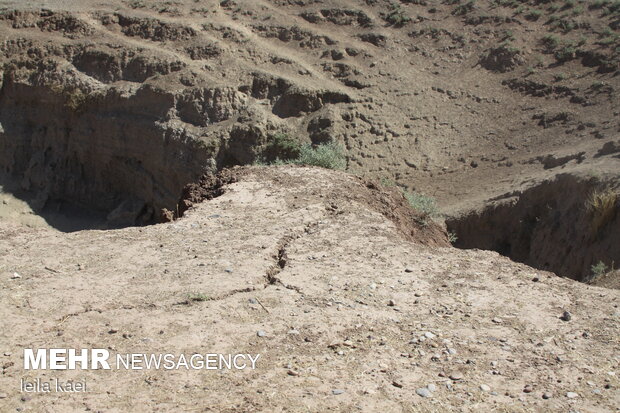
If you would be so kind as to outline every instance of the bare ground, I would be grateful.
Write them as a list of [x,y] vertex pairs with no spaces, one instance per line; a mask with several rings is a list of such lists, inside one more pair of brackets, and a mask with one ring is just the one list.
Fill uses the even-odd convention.
[[[0,377],[1,411],[269,411],[561,411],[608,412],[620,405],[618,371],[619,292],[578,283],[513,262],[493,252],[426,246],[405,239],[394,223],[355,196],[355,189],[368,190],[357,178],[319,168],[249,168],[217,198],[198,204],[174,223],[112,231],[82,231],[69,234],[2,223],[0,241],[0,323],[3,373]],[[256,371],[40,371],[29,375],[21,368],[22,347],[110,348],[111,352],[261,353]],[[83,394],[20,394],[19,379],[36,377],[86,380],[89,392]],[[415,389],[435,384],[431,398],[418,397]],[[200,302],[187,298],[197,292],[209,298]],[[565,310],[573,314],[570,322],[559,319]]]

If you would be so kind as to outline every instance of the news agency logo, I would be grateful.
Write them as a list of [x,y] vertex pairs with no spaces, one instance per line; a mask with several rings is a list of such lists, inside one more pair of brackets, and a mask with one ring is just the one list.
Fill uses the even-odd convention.
[[186,369],[191,370],[231,370],[256,369],[257,362],[261,354],[245,354],[195,353],[190,355],[169,353],[133,353],[117,354],[112,358],[108,349],[62,349],[58,348],[48,349],[36,349],[26,348],[24,352],[24,370],[110,370],[114,369],[141,370],[159,369],[168,370]]

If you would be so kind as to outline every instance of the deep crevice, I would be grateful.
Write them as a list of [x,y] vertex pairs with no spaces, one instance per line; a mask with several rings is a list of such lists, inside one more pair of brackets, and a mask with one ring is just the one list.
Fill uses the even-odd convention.
[[[448,230],[457,235],[456,247],[467,249],[475,248],[495,251],[512,259],[542,270],[552,271],[559,275],[581,281],[589,281],[592,275],[592,265],[602,262],[609,267],[620,262],[620,199],[616,188],[610,187],[593,178],[581,178],[568,174],[560,174],[553,179],[521,192],[512,193],[494,200],[485,208],[445,220]],[[598,194],[608,200],[605,205],[593,206],[591,201],[593,194]]]

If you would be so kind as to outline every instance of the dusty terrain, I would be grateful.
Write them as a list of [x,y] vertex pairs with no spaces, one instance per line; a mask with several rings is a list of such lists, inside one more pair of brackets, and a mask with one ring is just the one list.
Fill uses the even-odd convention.
[[[3,225],[0,247],[3,256],[0,305],[3,374],[0,378],[2,411],[267,411],[477,411],[564,411],[613,412],[620,403],[618,386],[620,291],[584,285],[510,261],[494,252],[460,250],[435,244],[425,245],[408,241],[392,222],[359,197],[373,201],[362,181],[347,174],[318,169],[281,167],[239,170],[237,182],[227,185],[222,196],[199,204],[173,223],[111,231],[83,231],[71,233]],[[21,368],[22,347],[108,347],[112,352],[261,353],[255,371],[54,371],[24,372]],[[84,394],[23,394],[17,388],[23,376],[85,380],[90,390]],[[431,397],[420,397],[415,390],[435,384]],[[433,226],[419,227],[420,240]],[[560,320],[564,310],[573,314],[570,321]],[[191,301],[196,294],[205,295],[205,301]],[[18,272],[22,278],[11,279],[10,273]]]
[[[515,224],[494,213],[498,202],[510,204],[528,190],[556,180],[558,174],[574,174],[584,190],[572,198],[552,183],[546,196],[535,198],[581,210],[592,191],[617,186],[619,165],[619,8],[617,2],[476,0],[356,1],[301,0],[297,1],[79,1],[2,1],[0,17],[0,61],[3,65],[0,104],[0,167],[23,191],[30,191],[35,211],[51,205],[73,205],[103,217],[116,210],[110,222],[116,227],[158,221],[161,208],[173,209],[184,185],[226,166],[255,163],[274,136],[285,133],[303,142],[339,141],[347,152],[347,171],[436,197],[463,246],[489,248],[526,263],[576,279],[587,280],[592,265],[602,262],[608,267],[620,260],[620,249],[608,235],[620,227],[620,219],[611,221],[596,236],[583,242],[571,235],[571,222],[539,216],[545,205],[518,204],[525,221],[544,223],[521,234],[520,246],[505,246]],[[587,247],[575,263],[564,267],[558,258],[548,262],[527,251],[541,249],[541,239],[563,257],[567,241],[571,250]],[[492,221],[498,241],[485,244],[471,228],[477,217]]]
[[[0,366],[0,411],[545,411],[614,412],[618,405],[620,245],[620,8],[618,1],[500,0],[222,0],[82,0],[0,0]],[[115,352],[256,352],[262,355],[255,371],[83,371],[27,374],[21,367],[23,347],[103,347]],[[292,167],[229,167],[262,163],[271,144],[283,136],[314,145],[340,143],[346,159],[345,172]],[[89,392],[75,395],[19,393],[20,378],[55,377],[87,380]],[[409,207],[400,191],[435,197],[441,211],[434,222]]]

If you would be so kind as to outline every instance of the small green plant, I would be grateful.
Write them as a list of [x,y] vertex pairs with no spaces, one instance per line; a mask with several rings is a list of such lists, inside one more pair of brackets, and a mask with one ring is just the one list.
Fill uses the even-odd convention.
[[476,1],[474,0],[469,0],[467,3],[459,5],[453,10],[452,14],[457,16],[464,15],[474,10]]
[[608,272],[609,268],[601,261],[598,262],[598,263],[591,266],[591,276],[590,280],[592,280],[602,276]]
[[262,160],[265,162],[272,162],[277,160],[286,161],[298,158],[301,152],[301,143],[287,134],[283,133],[274,134],[263,151],[262,156]]
[[448,239],[451,244],[455,244],[458,239],[456,232],[452,231],[448,232]]
[[591,216],[591,229],[593,234],[598,234],[600,230],[608,224],[614,217],[617,211],[617,206],[619,198],[619,194],[612,189],[600,190],[597,189],[593,191],[587,199],[585,205]]
[[294,163],[302,165],[317,166],[329,169],[345,169],[346,165],[346,159],[342,147],[337,143],[333,141],[315,146],[309,144],[301,147],[300,154]]
[[435,218],[438,216],[439,212],[437,204],[435,198],[420,193],[414,192],[405,192],[404,195],[411,207],[424,215],[423,222],[427,222],[427,218]]
[[405,14],[405,13],[401,8],[400,4],[394,2],[390,5],[391,9],[389,13],[383,15],[384,20],[391,25],[399,27],[411,21],[411,18]]
[[525,17],[527,20],[534,21],[538,20],[542,15],[543,13],[542,11],[534,9],[530,9],[525,15]]
[[202,293],[196,292],[192,293],[188,293],[188,300],[191,301],[198,302],[202,302],[211,300],[212,299],[208,296]]
[[548,52],[552,52],[554,50],[558,47],[560,43],[560,40],[556,35],[550,34],[543,36],[542,42],[543,44],[546,48]]
[[611,0],[595,0],[588,6],[590,10],[591,9],[600,9],[604,7],[605,7],[611,3]]
[[564,80],[567,78],[566,74],[562,73],[558,73],[554,75],[554,80],[557,82]]
[[562,48],[555,51],[554,55],[557,61],[560,62],[565,62],[576,58],[577,54],[579,51],[577,48],[571,45],[567,45]]

